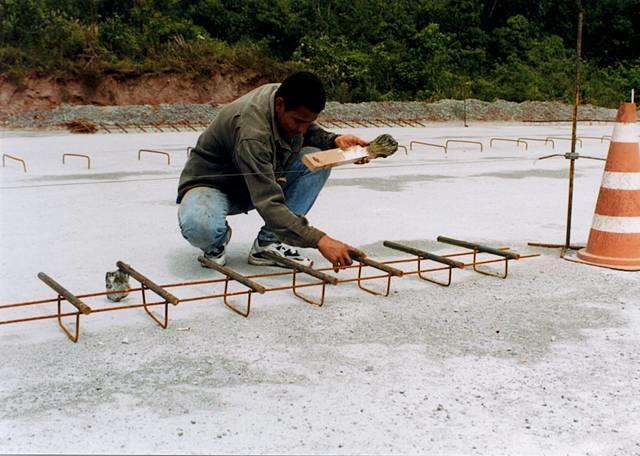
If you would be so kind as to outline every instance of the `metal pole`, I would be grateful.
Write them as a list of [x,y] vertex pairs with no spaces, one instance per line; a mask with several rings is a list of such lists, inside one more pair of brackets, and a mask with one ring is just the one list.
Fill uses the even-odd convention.
[[569,183],[568,197],[567,220],[566,239],[564,249],[570,249],[571,237],[572,210],[573,200],[573,196],[575,169],[575,161],[577,158],[575,153],[577,138],[577,113],[580,100],[580,77],[581,55],[582,34],[583,20],[583,12],[580,12],[578,18],[577,44],[576,47],[576,65],[575,88],[573,114],[571,147],[570,160]]

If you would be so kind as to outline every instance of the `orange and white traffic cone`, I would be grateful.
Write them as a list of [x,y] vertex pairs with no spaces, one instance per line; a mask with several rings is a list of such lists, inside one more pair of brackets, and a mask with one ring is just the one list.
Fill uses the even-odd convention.
[[606,162],[604,174],[596,206],[587,246],[577,253],[578,260],[590,264],[623,270],[640,271],[640,148],[636,124],[637,116],[635,103],[623,103],[619,108]]

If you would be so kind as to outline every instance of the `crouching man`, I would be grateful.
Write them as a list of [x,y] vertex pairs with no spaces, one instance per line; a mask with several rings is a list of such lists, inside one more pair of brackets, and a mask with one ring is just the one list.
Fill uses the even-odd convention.
[[180,176],[177,201],[180,205],[178,215],[182,235],[192,245],[202,250],[205,257],[221,265],[226,263],[225,249],[231,237],[231,228],[226,221],[226,217],[256,209],[264,221],[249,253],[248,262],[254,265],[275,265],[273,261],[262,254],[267,251],[311,267],[312,261],[301,254],[295,247],[317,248],[325,258],[337,267],[351,264],[350,251],[358,252],[354,247],[334,239],[309,224],[305,216],[311,208],[329,176],[330,170],[323,170],[312,173],[305,167],[301,159],[304,154],[320,150],[357,145],[366,146],[367,142],[353,135],[338,135],[325,131],[314,123],[326,102],[325,90],[320,80],[310,72],[299,72],[290,76],[281,84],[269,84],[261,86],[222,108],[213,122],[200,136]]

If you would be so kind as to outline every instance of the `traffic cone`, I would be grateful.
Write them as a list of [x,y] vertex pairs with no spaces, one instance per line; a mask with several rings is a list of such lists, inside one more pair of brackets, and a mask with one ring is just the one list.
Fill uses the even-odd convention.
[[635,271],[640,271],[640,148],[636,124],[637,116],[635,103],[623,103],[618,111],[606,162],[604,174],[596,206],[587,246],[576,254],[578,259],[586,263],[616,269]]

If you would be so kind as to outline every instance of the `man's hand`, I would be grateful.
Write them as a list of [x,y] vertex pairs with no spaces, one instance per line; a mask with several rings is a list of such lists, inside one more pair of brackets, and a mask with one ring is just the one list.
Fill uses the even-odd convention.
[[[335,138],[335,143],[339,148],[344,149],[354,146],[360,146],[365,147],[370,143],[354,135],[342,135]],[[369,162],[369,157],[365,157],[353,163],[358,165],[365,164]]]
[[338,268],[345,266],[351,265],[353,262],[348,252],[353,252],[363,257],[367,256],[363,252],[349,245],[334,239],[326,235],[318,241],[317,247],[321,254],[335,267],[335,271],[338,272]]
[[336,146],[342,149],[345,149],[349,147],[356,146],[360,146],[365,147],[370,143],[354,135],[340,135],[335,138],[335,142]]

